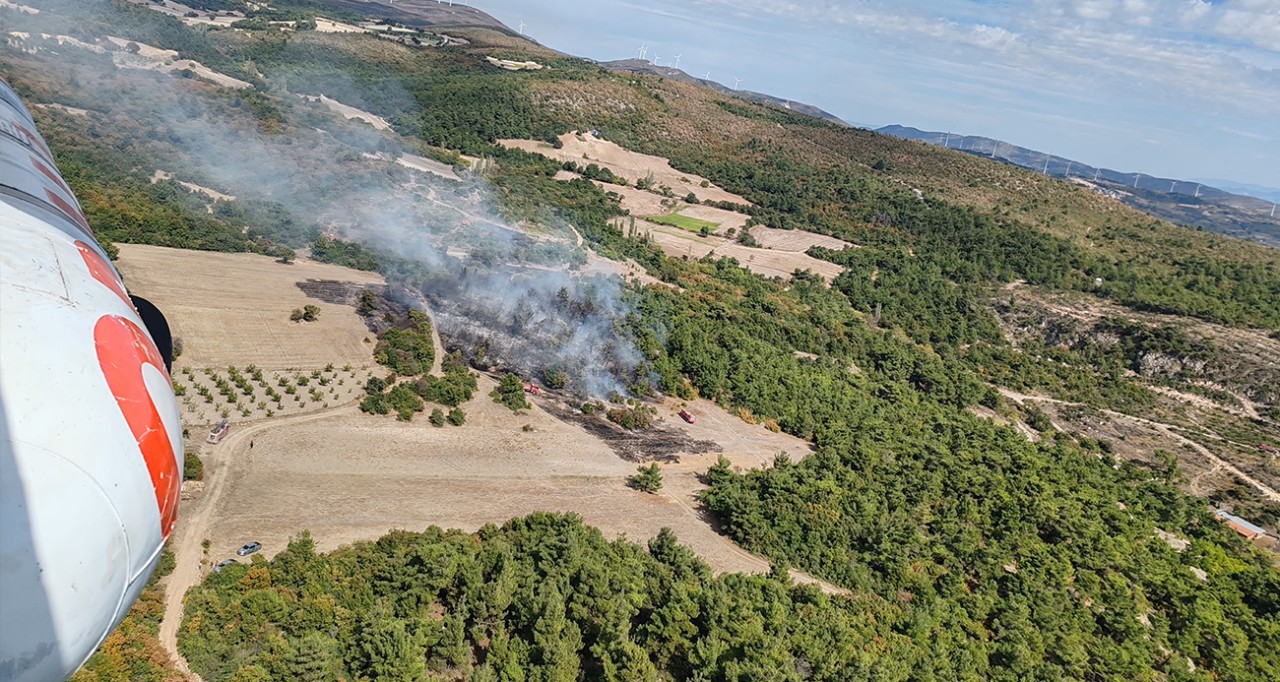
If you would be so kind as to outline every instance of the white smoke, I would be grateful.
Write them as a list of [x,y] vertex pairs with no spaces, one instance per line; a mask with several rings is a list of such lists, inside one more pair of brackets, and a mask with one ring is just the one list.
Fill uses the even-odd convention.
[[[621,278],[575,275],[571,265],[585,260],[568,227],[550,215],[538,225],[509,226],[503,218],[493,188],[482,178],[465,172],[459,182],[402,167],[391,160],[407,146],[393,134],[378,132],[362,122],[350,122],[299,96],[282,90],[269,73],[263,74],[273,89],[267,103],[278,108],[285,125],[267,133],[249,113],[252,94],[212,88],[180,77],[143,70],[116,69],[109,54],[70,54],[78,70],[77,104],[109,118],[123,116],[149,122],[158,147],[173,155],[162,162],[179,166],[163,169],[238,197],[259,197],[281,203],[298,219],[320,225],[326,232],[402,261],[388,275],[390,280],[425,295],[446,345],[473,350],[480,346],[492,363],[533,377],[543,368],[561,368],[569,374],[573,391],[594,396],[624,393],[644,360],[619,325],[629,311]],[[355,86],[339,76],[326,94],[337,97]],[[382,93],[382,100],[413,101],[406,92]],[[64,57],[46,49],[39,57],[56,63]],[[87,64],[104,71],[104,79],[95,78]]]

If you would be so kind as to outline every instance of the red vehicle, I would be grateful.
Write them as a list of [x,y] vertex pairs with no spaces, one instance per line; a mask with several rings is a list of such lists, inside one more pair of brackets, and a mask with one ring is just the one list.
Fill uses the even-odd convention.
[[686,409],[683,409],[677,414],[685,421],[690,424],[696,423],[697,419],[693,414]]
[[535,395],[537,395],[542,392],[540,388],[535,385],[526,383],[524,387],[525,392]]

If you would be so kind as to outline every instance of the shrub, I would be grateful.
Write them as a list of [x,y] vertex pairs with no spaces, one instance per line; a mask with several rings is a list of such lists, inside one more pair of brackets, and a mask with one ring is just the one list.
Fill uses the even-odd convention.
[[642,430],[652,426],[656,413],[656,409],[650,406],[642,404],[632,408],[622,407],[609,410],[606,415],[609,420],[629,430]]
[[1024,411],[1024,418],[1029,426],[1039,432],[1043,433],[1052,429],[1052,423],[1050,417],[1037,407],[1033,406],[1029,406]]
[[633,488],[644,492],[653,493],[657,493],[663,486],[661,469],[658,463],[653,463],[648,466],[639,466],[636,474],[628,479],[628,485]]
[[559,367],[550,367],[543,370],[543,379],[549,389],[556,390],[561,390],[568,384],[568,376],[566,372]]
[[507,374],[502,379],[498,388],[490,394],[494,401],[504,405],[513,411],[517,412],[522,409],[527,409],[531,407],[525,396],[523,383],[516,374]]
[[184,458],[183,475],[183,481],[192,480],[203,480],[204,472],[204,466],[202,461],[197,454],[191,452],[187,452]]

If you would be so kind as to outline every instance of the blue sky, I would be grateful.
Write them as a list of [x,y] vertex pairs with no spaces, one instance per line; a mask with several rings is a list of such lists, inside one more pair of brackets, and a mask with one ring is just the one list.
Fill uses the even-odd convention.
[[892,123],[1001,138],[1009,142],[1111,168],[1181,178],[1210,176],[1280,188],[1280,0],[841,0],[791,2],[784,0],[471,0],[473,4],[515,28],[525,21],[527,33],[549,47],[602,61],[636,56],[642,43],[667,66],[678,53],[682,70],[730,85],[742,77],[741,87],[817,105],[851,122],[875,127]]

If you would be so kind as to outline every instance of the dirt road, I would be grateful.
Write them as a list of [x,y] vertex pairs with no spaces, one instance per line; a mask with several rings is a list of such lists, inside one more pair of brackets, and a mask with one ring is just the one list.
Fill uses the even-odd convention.
[[188,589],[200,581],[209,566],[202,564],[204,557],[201,545],[207,534],[213,513],[218,507],[224,492],[247,469],[245,455],[250,449],[248,444],[265,431],[320,420],[330,419],[357,411],[353,405],[337,409],[256,423],[234,431],[213,451],[205,455],[205,492],[199,498],[183,501],[177,526],[171,546],[175,555],[176,567],[166,580],[165,612],[160,629],[160,643],[174,660],[178,668],[196,680],[201,678],[191,672],[185,659],[177,650],[177,637],[182,620],[183,600]]
[[[1221,469],[1229,472],[1257,490],[1264,497],[1275,502],[1280,502],[1280,493],[1242,471],[1236,466],[1220,457],[1199,443],[1176,432],[1179,428],[1178,426],[1133,416],[1102,408],[1099,412],[1114,418],[1127,420],[1153,428],[1162,434],[1194,450],[1210,461],[1215,469]],[[1001,394],[1021,404],[1027,401],[1037,401],[1059,405],[1089,407],[1085,404],[1019,393],[1008,389],[1000,388]]]

